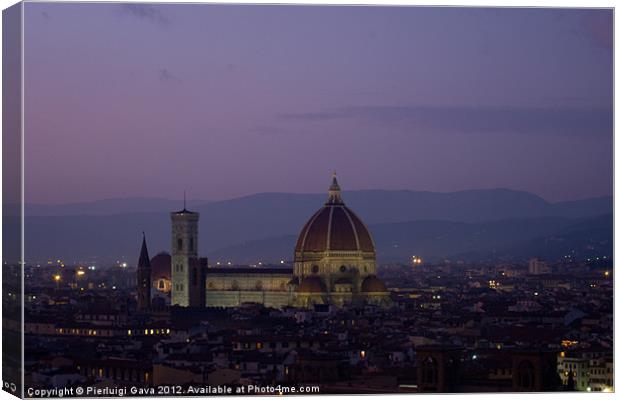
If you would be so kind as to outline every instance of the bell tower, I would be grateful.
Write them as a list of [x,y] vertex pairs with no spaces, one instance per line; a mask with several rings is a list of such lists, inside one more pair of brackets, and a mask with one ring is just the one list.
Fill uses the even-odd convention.
[[171,250],[172,284],[172,292],[171,305],[177,305],[186,307],[191,306],[193,307],[204,306],[204,304],[200,304],[200,291],[204,289],[200,284],[202,274],[198,257],[198,229],[199,213],[186,210],[185,200],[183,210],[171,213]]
[[143,233],[143,240],[140,254],[137,269],[137,279],[138,311],[149,311],[151,304],[151,268],[144,232]]

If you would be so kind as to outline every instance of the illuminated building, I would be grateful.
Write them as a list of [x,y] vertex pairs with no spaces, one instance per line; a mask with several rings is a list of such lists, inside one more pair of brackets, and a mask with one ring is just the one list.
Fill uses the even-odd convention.
[[548,274],[551,272],[551,269],[547,262],[543,260],[541,260],[537,258],[534,258],[529,260],[528,269],[529,274],[535,275]]
[[390,296],[384,284],[376,275],[376,256],[374,242],[365,224],[343,202],[339,185],[334,174],[329,190],[328,199],[322,208],[315,213],[301,229],[294,252],[294,267],[219,267],[207,268],[206,259],[198,258],[198,228],[199,214],[185,209],[171,214],[171,257],[162,252],[151,260],[153,265],[157,264],[157,276],[150,276],[157,296],[171,294],[171,305],[210,307],[232,307],[251,302],[277,308],[287,306],[312,307],[316,304],[329,305],[340,307],[350,304],[374,304],[383,306],[390,304]]
[[334,173],[326,204],[311,217],[300,232],[295,249],[294,264],[294,276],[291,282],[296,294],[294,304],[300,306],[309,306],[313,304],[333,304],[340,306],[347,304],[368,302],[378,304],[389,304],[389,294],[384,284],[376,275],[376,256],[374,243],[368,229],[359,217],[345,205],[341,195],[341,190]]
[[172,232],[171,239],[172,289],[172,293],[171,304],[183,306],[204,306],[204,275],[203,266],[198,258],[198,229],[199,213],[188,211],[184,205],[183,210],[171,213]]

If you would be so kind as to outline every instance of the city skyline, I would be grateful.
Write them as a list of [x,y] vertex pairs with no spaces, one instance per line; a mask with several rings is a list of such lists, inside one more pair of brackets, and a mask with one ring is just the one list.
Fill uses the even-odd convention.
[[192,199],[223,200],[261,192],[322,193],[325,179],[333,169],[346,178],[346,190],[376,189],[448,192],[501,187],[532,192],[551,202],[612,195],[612,10],[385,7],[353,7],[27,3],[25,8],[26,148],[26,203],[67,203],[114,198],[147,197],[180,198],[185,188]]
[[457,7],[27,2],[3,10],[4,93],[3,232],[3,390],[19,397],[246,395],[355,395],[457,393],[615,392],[614,371],[613,21],[615,9],[507,8]]

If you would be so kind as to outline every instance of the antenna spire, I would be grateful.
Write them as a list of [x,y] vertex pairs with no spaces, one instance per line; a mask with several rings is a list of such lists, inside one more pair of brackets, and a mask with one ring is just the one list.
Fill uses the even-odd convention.
[[186,210],[186,190],[184,189],[183,207],[183,210]]

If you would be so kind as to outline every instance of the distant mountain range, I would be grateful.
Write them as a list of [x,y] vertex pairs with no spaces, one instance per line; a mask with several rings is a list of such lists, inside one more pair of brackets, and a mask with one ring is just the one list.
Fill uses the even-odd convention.
[[[379,224],[368,226],[375,240],[378,257],[381,262],[401,262],[409,260],[413,254],[433,262],[445,259],[473,261],[492,260],[522,260],[536,256],[551,259],[557,259],[568,256],[572,259],[585,259],[598,256],[611,256],[613,249],[613,221],[612,214],[578,220],[552,217],[511,219],[481,223],[471,223],[440,221],[417,221],[398,223]],[[296,234],[247,242],[210,252],[209,257],[213,260],[228,261],[234,254],[234,259],[239,262],[248,263],[264,260],[270,260],[289,257],[297,238]]]
[[[372,190],[344,192],[344,200],[369,226],[377,246],[380,261],[406,261],[413,253],[429,259],[460,257],[474,260],[492,257],[514,257],[545,256],[588,247],[588,251],[579,250],[579,254],[608,251],[603,243],[611,243],[613,202],[611,196],[568,202],[550,203],[531,193],[504,189],[462,191],[450,193]],[[96,258],[102,263],[123,258],[132,262],[137,256],[141,234],[145,230],[151,253],[170,249],[170,212],[182,208],[182,202],[162,199],[136,198],[61,205],[26,205],[26,253],[29,259],[38,260],[61,257],[67,260]],[[190,202],[187,207],[201,213],[199,250],[203,254],[235,262],[262,260],[266,262],[292,258],[293,246],[297,234],[305,222],[326,200],[326,194],[263,193],[229,200],[213,202]],[[570,243],[572,248],[565,249],[557,243]],[[15,211],[5,206],[5,215]]]
[[[130,198],[128,199],[107,199],[88,202],[63,204],[26,204],[26,213],[30,216],[56,216],[79,215],[104,215],[121,214],[137,212],[164,212],[182,208],[183,200],[174,200],[159,198]],[[187,206],[191,208],[204,205],[208,203],[207,201],[197,200],[187,201]],[[15,204],[10,207],[11,213],[15,214],[18,209]]]

